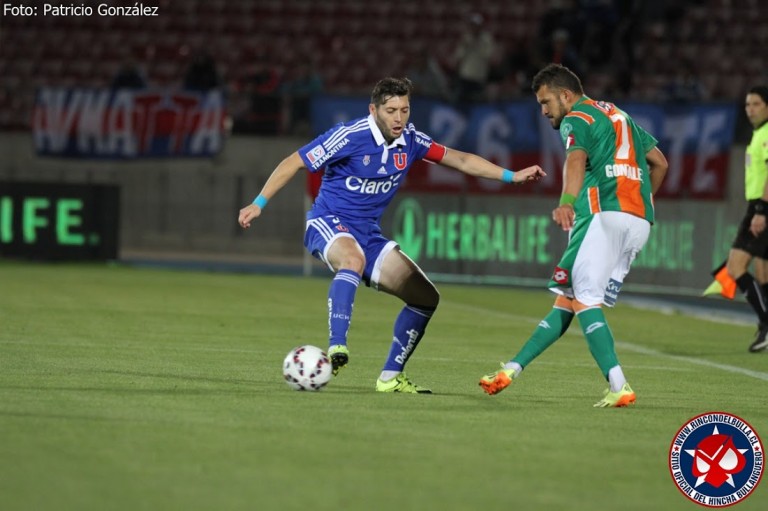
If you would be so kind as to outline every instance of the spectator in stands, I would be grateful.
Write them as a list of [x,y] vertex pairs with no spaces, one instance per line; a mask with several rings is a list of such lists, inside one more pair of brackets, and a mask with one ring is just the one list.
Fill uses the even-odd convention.
[[569,32],[565,29],[561,28],[556,30],[551,37],[551,41],[546,61],[550,62],[560,64],[570,69],[578,75],[582,75],[582,67],[577,49],[572,44]]
[[467,27],[455,51],[454,58],[456,63],[457,85],[457,101],[462,102],[476,101],[485,99],[486,88],[495,48],[495,42],[492,33],[484,27],[484,17],[478,13],[473,13],[469,16]]
[[111,89],[142,89],[148,86],[144,75],[134,60],[126,60],[121,65],[117,73],[113,78],[111,84]]
[[421,53],[412,67],[407,71],[407,75],[414,85],[414,95],[439,99],[446,101],[453,101],[453,96],[449,79],[443,70],[440,64],[430,51],[425,49]]
[[281,93],[282,77],[271,61],[270,56],[265,53],[259,53],[256,57],[250,70],[240,79],[237,87],[239,91],[248,97],[249,107],[243,115],[235,119],[235,131],[245,132],[269,135],[275,135],[283,131],[282,122],[283,103]]
[[245,89],[257,94],[264,95],[276,95],[279,91],[281,87],[281,78],[280,74],[267,55],[262,54],[257,56],[250,70],[247,74],[243,81]]
[[219,74],[213,57],[208,52],[203,52],[195,55],[189,65],[185,74],[183,81],[183,87],[188,90],[201,91],[208,91],[221,85]]
[[605,61],[611,59],[616,51],[616,31],[620,21],[620,13],[616,4],[621,3],[629,3],[631,0],[581,0],[580,8],[584,22],[584,38],[580,48],[580,58],[584,66],[590,69],[598,68],[602,69],[615,64]]
[[[637,67],[635,54],[633,50],[642,22],[642,0],[622,0],[616,6],[619,19],[615,32],[612,55],[610,62],[610,70],[614,75],[614,81],[617,91],[624,96],[628,95],[634,86],[634,72]],[[640,58],[648,58],[644,55]]]
[[[545,55],[549,53],[552,42],[552,35],[559,30],[565,30],[569,37],[569,44],[579,52],[583,42],[586,22],[576,0],[550,0],[550,5],[540,19],[537,40],[537,51],[541,54]],[[536,68],[544,66],[549,61],[545,56]]]
[[315,68],[314,63],[311,59],[300,61],[287,80],[283,82],[280,88],[289,110],[289,131],[297,135],[304,135],[309,133],[310,110],[312,97],[323,90],[323,82],[322,78]]
[[680,61],[675,69],[675,73],[661,91],[661,99],[665,101],[676,102],[696,102],[705,100],[708,94],[704,86],[697,76],[692,63],[685,61]]
[[500,79],[502,88],[501,95],[502,98],[516,98],[529,93],[530,89],[530,85],[533,77],[538,70],[535,52],[532,48],[532,42],[527,39],[519,39],[508,44],[507,49],[499,64],[497,72],[501,77]]

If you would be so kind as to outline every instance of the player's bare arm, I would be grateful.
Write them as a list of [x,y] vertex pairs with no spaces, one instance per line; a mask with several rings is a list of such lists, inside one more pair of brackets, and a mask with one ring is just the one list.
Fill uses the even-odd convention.
[[[441,164],[455,169],[469,175],[491,179],[502,180],[503,168],[477,155],[460,151],[446,147],[446,153],[440,162]],[[540,166],[535,165],[514,172],[512,182],[519,183],[538,180],[547,175]]]
[[[305,165],[298,153],[294,152],[283,160],[275,169],[270,176],[261,191],[260,195],[269,200],[293,178],[299,170],[304,169]],[[249,228],[252,220],[260,216],[262,209],[258,204],[252,203],[242,208],[239,213],[238,223],[244,228]]]
[[[573,197],[577,197],[581,190],[585,176],[587,159],[587,153],[582,150],[578,149],[572,151],[567,154],[563,173],[563,197],[569,196]],[[573,226],[575,216],[575,212],[572,203],[567,204],[562,204],[553,210],[552,215],[553,220],[564,230],[570,230]]]
[[668,163],[663,153],[656,146],[646,154],[646,159],[648,163],[653,196],[657,193],[660,188],[668,170]]

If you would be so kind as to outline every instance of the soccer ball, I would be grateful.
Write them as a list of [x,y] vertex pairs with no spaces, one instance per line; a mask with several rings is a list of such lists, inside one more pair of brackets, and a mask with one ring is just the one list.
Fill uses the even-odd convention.
[[332,376],[332,364],[326,353],[316,346],[304,345],[295,348],[288,353],[283,364],[283,376],[289,386],[295,390],[302,390],[315,391],[319,390],[329,382]]

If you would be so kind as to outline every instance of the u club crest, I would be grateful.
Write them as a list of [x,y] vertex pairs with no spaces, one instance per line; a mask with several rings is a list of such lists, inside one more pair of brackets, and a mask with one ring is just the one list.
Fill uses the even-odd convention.
[[764,461],[764,454],[761,442],[756,431],[745,421],[737,416],[722,412],[710,412],[692,418],[678,431],[671,444],[669,454],[669,468],[673,479],[678,488],[689,500],[706,507],[726,507],[737,503],[749,496],[757,486],[762,476]]

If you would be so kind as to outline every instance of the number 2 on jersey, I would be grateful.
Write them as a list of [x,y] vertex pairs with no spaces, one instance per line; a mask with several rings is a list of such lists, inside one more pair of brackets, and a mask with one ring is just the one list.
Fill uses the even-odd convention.
[[[618,139],[618,147],[615,154],[615,158],[617,161],[622,160],[627,160],[630,155],[630,140],[626,117],[620,113],[615,113],[609,116],[613,123]],[[618,124],[620,125],[620,129],[616,129]]]

